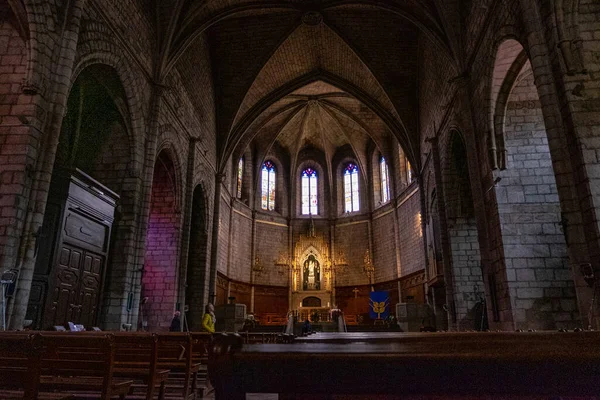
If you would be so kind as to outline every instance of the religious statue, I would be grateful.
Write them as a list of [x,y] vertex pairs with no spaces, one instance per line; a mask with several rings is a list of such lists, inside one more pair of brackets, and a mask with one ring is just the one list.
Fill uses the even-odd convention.
[[307,259],[304,264],[303,277],[303,290],[320,290],[320,266],[314,255],[310,255]]

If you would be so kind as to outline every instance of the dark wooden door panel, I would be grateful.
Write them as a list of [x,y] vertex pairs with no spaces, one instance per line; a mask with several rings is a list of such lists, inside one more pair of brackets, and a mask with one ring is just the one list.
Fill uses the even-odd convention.
[[102,285],[102,278],[104,261],[104,257],[91,253],[86,253],[82,267],[82,277],[79,292],[80,295],[79,302],[81,309],[80,323],[87,327],[95,324],[97,312],[98,302]]
[[94,253],[86,252],[67,243],[63,243],[55,270],[55,277],[45,326],[66,325],[69,321],[89,327],[95,324],[98,306],[98,302],[102,285],[103,266],[105,262],[105,257]]
[[79,265],[82,254],[80,250],[71,247],[67,244],[63,244],[60,250],[57,264],[54,269],[55,270],[52,291],[48,309],[45,326],[63,325],[72,319],[77,296],[77,288],[79,284],[80,274]]

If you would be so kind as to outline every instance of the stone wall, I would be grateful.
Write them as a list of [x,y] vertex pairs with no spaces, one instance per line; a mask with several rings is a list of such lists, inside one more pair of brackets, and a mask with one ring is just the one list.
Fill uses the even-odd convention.
[[397,211],[398,215],[398,223],[400,240],[401,276],[406,276],[418,271],[423,270],[425,266],[424,248],[422,238],[422,232],[420,210],[421,208],[419,192],[416,188],[409,192],[406,197],[402,199]]
[[528,62],[521,72],[508,98],[504,128],[507,169],[494,174],[501,179],[496,190],[501,225],[504,255],[517,328],[550,329],[556,327],[570,327],[577,318],[573,277],[569,268],[566,244],[562,232],[560,206],[542,113],[530,66]]

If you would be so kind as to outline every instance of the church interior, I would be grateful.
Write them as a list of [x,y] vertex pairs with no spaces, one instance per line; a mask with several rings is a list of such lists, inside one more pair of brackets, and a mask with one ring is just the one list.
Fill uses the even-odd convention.
[[3,330],[45,331],[72,324],[104,331],[168,332],[175,311],[181,312],[181,331],[200,332],[207,303],[215,305],[217,331],[241,330],[241,323],[250,321],[255,332],[282,332],[290,320],[311,323],[314,330],[337,329],[337,316],[343,314],[347,332],[587,331],[600,329],[600,3],[594,0],[272,0],[0,0],[0,272],[2,276]]

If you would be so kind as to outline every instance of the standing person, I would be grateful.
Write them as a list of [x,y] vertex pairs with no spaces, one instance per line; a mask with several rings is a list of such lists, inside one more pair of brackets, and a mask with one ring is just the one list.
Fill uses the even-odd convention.
[[203,329],[208,332],[210,333],[214,333],[215,332],[215,328],[216,318],[214,312],[214,307],[212,303],[208,303],[205,308],[205,313],[203,317],[202,324]]
[[169,330],[171,332],[180,332],[181,330],[181,324],[180,315],[181,315],[180,311],[175,311],[174,314]]

